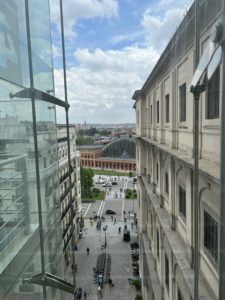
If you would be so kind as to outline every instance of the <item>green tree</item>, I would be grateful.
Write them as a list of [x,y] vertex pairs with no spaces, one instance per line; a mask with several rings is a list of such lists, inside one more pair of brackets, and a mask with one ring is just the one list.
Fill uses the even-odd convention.
[[76,140],[76,144],[79,146],[86,145],[90,145],[94,144],[94,139],[91,137],[78,136]]
[[91,188],[93,185],[93,178],[94,174],[92,170],[90,169],[85,168],[81,167],[80,171],[81,177],[81,194],[82,198],[88,197],[91,193]]

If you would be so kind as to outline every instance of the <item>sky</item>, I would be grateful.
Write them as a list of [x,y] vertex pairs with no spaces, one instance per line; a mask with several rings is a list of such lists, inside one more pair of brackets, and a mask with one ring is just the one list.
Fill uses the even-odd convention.
[[[66,54],[68,101],[70,105],[69,116],[70,123],[106,123],[135,123],[135,118],[132,96],[135,90],[141,88],[152,70],[172,35],[181,21],[192,1],[188,0],[63,0],[64,29]],[[56,96],[64,101],[64,95],[61,42],[59,3],[55,0],[50,0],[50,9],[52,25],[53,55]],[[65,123],[63,111],[57,110],[57,123]]]

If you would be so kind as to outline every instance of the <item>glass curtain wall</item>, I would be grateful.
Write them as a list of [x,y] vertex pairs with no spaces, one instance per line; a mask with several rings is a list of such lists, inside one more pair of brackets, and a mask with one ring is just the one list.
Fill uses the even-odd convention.
[[[59,289],[47,287],[37,284],[32,284],[27,280],[38,274],[50,273],[60,278],[63,274],[61,229],[57,145],[55,111],[54,103],[47,102],[43,97],[43,92],[53,95],[54,91],[51,43],[48,0],[7,0],[0,0],[0,136],[0,299],[60,299],[62,295]],[[22,96],[16,93],[32,88],[38,90],[35,97],[32,93]]]

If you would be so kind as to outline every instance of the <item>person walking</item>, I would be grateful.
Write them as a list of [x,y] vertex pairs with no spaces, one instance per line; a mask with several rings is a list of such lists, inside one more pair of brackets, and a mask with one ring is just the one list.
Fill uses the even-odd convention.
[[80,300],[82,297],[82,288],[80,287],[78,291],[79,291]]
[[132,221],[131,223],[131,227],[133,230],[133,225],[134,225]]
[[87,255],[89,255],[90,249],[88,248],[85,250],[87,251]]
[[85,300],[87,297],[87,291],[85,289],[83,293],[84,295]]
[[113,279],[109,278],[108,283],[109,283],[109,287],[112,287],[113,285],[112,280]]
[[118,223],[117,222],[115,217],[114,220],[114,224]]

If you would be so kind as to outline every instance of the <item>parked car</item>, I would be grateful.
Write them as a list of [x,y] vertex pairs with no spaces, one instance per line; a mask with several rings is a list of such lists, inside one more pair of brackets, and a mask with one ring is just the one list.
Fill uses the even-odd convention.
[[110,182],[106,182],[105,184],[104,182],[102,186],[105,187],[112,187],[112,184]]
[[116,212],[110,209],[107,209],[105,213],[108,214],[116,214]]
[[116,181],[112,181],[111,184],[113,185],[117,185],[117,182]]
[[94,182],[97,184],[104,184],[105,183],[104,179],[99,179]]

